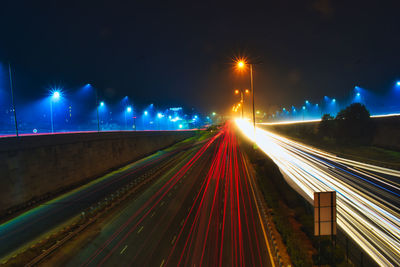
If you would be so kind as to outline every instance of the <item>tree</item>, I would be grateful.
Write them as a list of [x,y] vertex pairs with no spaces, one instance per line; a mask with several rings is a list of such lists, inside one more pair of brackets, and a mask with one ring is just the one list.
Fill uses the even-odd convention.
[[329,114],[324,114],[318,126],[318,133],[323,137],[333,137],[334,135],[335,126],[334,123],[334,117]]
[[367,144],[371,142],[373,136],[374,130],[373,123],[369,112],[364,105],[358,103],[354,103],[342,110],[338,113],[335,119],[336,125],[336,131],[335,136],[340,140],[346,142],[350,142],[360,144]]

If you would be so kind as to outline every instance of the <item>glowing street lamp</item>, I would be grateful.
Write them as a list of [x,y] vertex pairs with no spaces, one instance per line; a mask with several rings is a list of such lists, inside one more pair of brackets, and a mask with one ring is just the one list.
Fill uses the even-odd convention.
[[398,86],[400,86],[400,81],[397,81],[396,84]]
[[102,101],[100,103],[101,108],[102,107],[106,104]]
[[130,106],[128,106],[125,111],[124,113],[125,123],[125,131],[127,128],[127,113],[131,113],[132,111],[132,107]]
[[[243,104],[241,110],[242,112],[241,116],[243,120],[244,100],[244,94],[250,93],[249,92],[248,88],[247,90],[246,88],[243,92],[243,89],[235,89],[235,91],[234,91],[237,96],[240,92],[241,100],[240,102]],[[240,108],[240,105],[239,106]]]
[[237,66],[238,69],[243,70],[247,64],[250,68],[250,84],[251,86],[250,91],[252,92],[252,96],[253,114],[253,122],[254,132],[255,130],[255,96],[254,92],[253,75],[253,63],[249,63],[245,61],[247,60],[242,59],[238,59],[236,62]]
[[61,92],[58,90],[51,90],[50,108],[51,129],[51,132],[54,133],[54,129],[53,114],[53,102],[57,102],[61,97]]

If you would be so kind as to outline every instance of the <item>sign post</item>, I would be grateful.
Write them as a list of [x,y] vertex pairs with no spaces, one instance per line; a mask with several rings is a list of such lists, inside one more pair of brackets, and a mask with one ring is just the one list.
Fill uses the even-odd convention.
[[[314,192],[314,236],[331,236],[332,246],[332,251],[333,265],[335,260],[334,245],[334,238],[336,235],[337,222],[336,221],[336,191],[330,192]],[[319,264],[320,262],[320,244],[319,246]]]

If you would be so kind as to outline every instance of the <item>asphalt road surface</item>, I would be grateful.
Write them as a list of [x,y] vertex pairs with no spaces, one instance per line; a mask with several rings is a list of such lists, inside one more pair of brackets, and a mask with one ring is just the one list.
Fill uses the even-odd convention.
[[270,257],[255,202],[254,189],[246,169],[246,163],[239,149],[232,125],[228,123],[222,130],[199,149],[186,150],[181,156],[180,164],[176,164],[138,197],[123,209],[103,227],[101,233],[70,259],[66,266],[212,266],[271,266]]
[[[36,208],[0,226],[0,256],[12,253],[30,240],[33,240],[89,207],[112,192],[132,181],[136,183],[151,178],[151,182],[136,195],[103,221],[101,231],[89,240],[83,240],[75,253],[63,255],[62,265],[74,266],[273,266],[258,207],[255,200],[256,184],[248,171],[247,163],[239,148],[232,124],[228,123],[220,132],[207,140],[158,153],[115,172]],[[57,263],[57,255],[63,254],[62,246],[53,256],[52,261]]]

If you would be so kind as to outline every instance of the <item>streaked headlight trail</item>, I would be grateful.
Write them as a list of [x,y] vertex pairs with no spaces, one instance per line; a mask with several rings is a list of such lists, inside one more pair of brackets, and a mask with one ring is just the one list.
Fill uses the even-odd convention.
[[240,129],[246,136],[257,144],[259,148],[263,151],[277,164],[285,178],[297,191],[311,202],[313,198],[313,193],[317,191],[330,191],[335,190],[337,194],[337,225],[380,265],[387,266],[400,266],[400,171],[393,170],[342,158],[290,140],[278,135],[259,128],[254,129],[248,121],[237,119],[236,123]]

